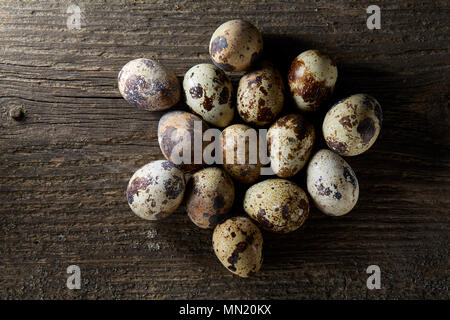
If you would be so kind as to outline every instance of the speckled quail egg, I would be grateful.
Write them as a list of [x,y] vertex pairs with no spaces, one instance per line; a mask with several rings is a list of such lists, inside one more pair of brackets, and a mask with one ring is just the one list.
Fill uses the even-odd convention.
[[260,177],[262,165],[259,156],[257,131],[246,125],[240,124],[236,124],[228,127],[223,130],[221,136],[221,140],[223,155],[223,168],[237,181],[243,183],[253,183]]
[[209,52],[214,64],[225,71],[236,72],[248,70],[251,66],[255,64],[261,55],[263,47],[263,40],[260,31],[253,25],[247,21],[239,20],[232,20],[222,24],[216,29],[211,38],[209,46]]
[[235,194],[234,186],[233,182],[229,176],[223,169],[215,167],[210,167],[200,170],[193,174],[188,183],[187,189],[185,197],[186,201],[186,208],[188,215],[194,224],[201,228],[214,228],[219,221],[227,214],[233,205]]
[[249,216],[260,224],[263,229],[274,232],[283,233],[291,232],[299,228],[305,221],[309,214],[309,202],[307,196],[301,187],[290,181],[283,179],[269,179],[258,183],[249,188],[246,193],[244,199],[244,209]]
[[262,253],[263,239],[262,234],[258,227],[249,219],[245,217],[234,217],[228,219],[223,223],[216,226],[213,233],[213,248],[218,259],[229,271],[241,277],[248,277],[258,272],[262,264],[263,258]]
[[327,113],[324,120],[322,129],[324,138],[329,148],[343,156],[351,156],[358,155],[368,150],[375,142],[380,132],[382,123],[382,112],[381,107],[376,99],[366,94],[355,94],[335,104]]
[[177,103],[180,99],[180,93],[181,91],[179,82],[175,74],[170,70],[165,67],[159,62],[151,59],[140,58],[128,62],[120,71],[118,77],[118,87],[121,94],[127,102],[136,107],[150,111],[159,111],[168,109]]
[[271,168],[276,175],[283,178],[291,177],[298,173],[303,168],[309,157],[314,143],[315,137],[314,127],[304,119],[301,115],[295,114],[291,114],[282,117],[275,122],[269,129],[267,135],[268,146],[271,162]]
[[274,68],[266,64],[263,68],[246,74],[240,79],[237,96],[237,109],[240,116],[245,122],[258,126],[262,126],[273,122],[282,109],[284,102],[284,85],[280,73]]
[[126,192],[128,203],[133,212],[140,217],[149,220],[159,220],[168,216],[176,210],[182,201],[185,189],[185,180],[183,172],[172,163],[166,160],[159,160],[148,163],[136,171],[130,179]]
[[193,112],[201,116],[206,121],[214,126],[223,127],[227,125],[232,121],[234,114],[234,108],[231,102],[232,92],[233,88],[229,77],[219,68],[211,64],[198,64],[189,69],[185,75],[183,85],[187,104]]
[[347,162],[341,157],[330,150],[322,149],[315,154],[310,161],[307,170],[307,189],[317,208],[324,213],[331,216],[341,216],[346,214],[353,209],[357,202],[359,195],[359,186],[357,178],[354,172]]
[[316,111],[330,96],[333,93],[338,74],[336,65],[328,56],[321,53],[317,50],[309,50],[302,53],[294,59],[291,65],[288,76],[288,81],[292,95],[297,106],[302,111]]
[[161,117],[158,126],[158,141],[161,150],[166,159],[178,165],[183,169],[188,171],[197,169],[204,166],[203,155],[203,150],[210,142],[203,142],[203,132],[209,128],[209,127],[202,119],[195,115],[188,112],[180,111],[173,111],[165,114]]

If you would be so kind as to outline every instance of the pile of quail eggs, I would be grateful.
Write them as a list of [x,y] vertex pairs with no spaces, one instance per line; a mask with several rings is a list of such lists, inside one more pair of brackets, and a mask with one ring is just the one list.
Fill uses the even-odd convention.
[[[328,105],[338,77],[336,64],[326,55],[316,50],[308,50],[298,55],[292,63],[286,79],[290,90],[289,98],[298,109],[280,117],[286,99],[283,77],[273,65],[262,59],[263,41],[260,31],[251,23],[241,20],[233,20],[220,25],[213,34],[209,46],[209,52],[213,63],[196,64],[185,73],[182,91],[176,75],[158,61],[143,58],[130,61],[121,70],[118,77],[118,87],[125,100],[138,108],[150,111],[168,110],[183,98],[191,111],[170,111],[161,116],[158,127],[158,142],[166,160],[152,161],[136,171],[130,179],[126,193],[129,206],[136,215],[147,220],[160,220],[172,214],[183,201],[190,220],[200,228],[213,229],[212,244],[218,259],[229,271],[242,277],[248,277],[260,269],[263,259],[262,252],[263,238],[260,228],[274,233],[289,233],[301,227],[309,216],[311,201],[322,212],[331,216],[342,216],[351,211],[357,202],[359,194],[359,184],[354,171],[342,157],[359,155],[371,147],[379,135],[382,119],[381,107],[376,99],[366,94],[355,94],[334,104],[327,112],[322,125],[323,136],[328,148],[312,153],[317,138],[314,126],[304,116]],[[221,128],[220,145],[223,151],[224,165],[209,166],[203,161],[193,161],[197,150],[191,150],[192,161],[175,165],[174,154],[181,156],[184,149],[194,147],[186,136],[202,135],[208,128]],[[266,139],[271,168],[277,178],[261,176],[262,163],[250,163],[248,153],[243,162],[236,161],[239,141],[246,143],[245,130],[257,127],[268,128]],[[235,199],[235,183],[247,186],[242,207],[248,216],[237,216],[231,213]],[[306,166],[307,193],[295,183],[289,180]],[[235,95],[229,73],[246,72],[240,79]],[[194,126],[195,122],[202,123],[202,127]],[[199,146],[201,154],[206,145]]]

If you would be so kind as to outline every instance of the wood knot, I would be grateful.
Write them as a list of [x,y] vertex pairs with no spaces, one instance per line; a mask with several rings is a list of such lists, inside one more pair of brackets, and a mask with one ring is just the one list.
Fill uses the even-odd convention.
[[22,106],[15,106],[10,109],[9,114],[11,118],[17,121],[19,121],[23,119],[25,114]]

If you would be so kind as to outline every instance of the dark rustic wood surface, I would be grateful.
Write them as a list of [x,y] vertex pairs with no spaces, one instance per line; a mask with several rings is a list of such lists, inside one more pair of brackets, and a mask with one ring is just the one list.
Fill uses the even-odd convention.
[[[0,299],[98,298],[102,299],[255,298],[334,298],[345,299],[450,298],[449,247],[450,166],[449,101],[450,3],[446,0],[410,1],[206,1],[77,1],[82,10],[82,30],[68,30],[66,25],[68,1],[23,1],[1,0],[0,9]],[[255,278],[241,279],[232,275],[218,262],[211,248],[211,231],[198,229],[189,220],[182,207],[166,220],[153,223],[140,219],[131,212],[124,196],[129,177],[138,167],[152,160],[162,158],[157,141],[156,124],[162,113],[151,113],[134,109],[122,99],[117,89],[116,76],[122,65],[137,57],[158,58],[180,76],[194,64],[209,61],[208,46],[210,35],[220,23],[233,18],[245,18],[258,26],[264,35],[266,56],[274,61],[285,75],[290,61],[303,50],[317,48],[329,53],[338,63],[339,78],[334,100],[353,93],[364,92],[374,95],[381,103],[385,119],[381,135],[373,148],[363,155],[347,159],[358,175],[361,187],[359,203],[351,213],[341,218],[329,218],[315,210],[302,229],[287,235],[264,233],[265,259],[261,272]],[[382,29],[371,31],[367,29],[365,8],[373,2],[382,8]],[[72,264],[80,265],[82,274],[82,289],[71,291],[66,288],[66,267]],[[372,264],[380,265],[382,289],[370,291],[366,287],[366,268]],[[22,108],[25,117],[14,120],[15,108]]]

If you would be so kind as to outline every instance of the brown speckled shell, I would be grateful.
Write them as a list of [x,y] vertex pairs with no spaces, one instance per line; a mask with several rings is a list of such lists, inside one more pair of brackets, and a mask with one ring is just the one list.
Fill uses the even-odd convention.
[[[210,127],[199,117],[190,113],[182,111],[173,111],[165,114],[161,117],[158,126],[158,140],[161,151],[166,158],[176,164],[181,168],[188,171],[194,170],[204,166],[203,157],[203,153],[201,156],[200,163],[195,163],[194,152],[194,139],[195,135],[199,136],[202,142],[202,151],[211,142],[203,142],[203,132]],[[175,159],[175,155],[179,153],[180,157],[184,154],[184,150],[188,150],[191,156],[190,163],[185,162],[181,163]],[[196,129],[195,124],[201,124],[201,131],[199,125]]]
[[[260,175],[262,166],[258,156],[254,164],[250,163],[249,151],[250,151],[248,140],[245,135],[246,130],[251,129],[252,131],[252,128],[246,125],[240,124],[236,124],[228,127],[223,130],[221,136],[221,142],[223,153],[223,168],[230,174],[232,178],[239,182],[248,184],[256,181]],[[239,147],[240,141],[245,141],[245,163],[241,164],[238,163],[238,155],[242,152]],[[227,153],[229,153],[233,156],[227,159]]]
[[251,218],[258,222],[263,229],[274,232],[283,233],[291,232],[299,228],[305,221],[309,214],[309,202],[307,196],[301,187],[290,181],[282,179],[269,179],[254,185],[247,190],[244,200],[244,209]]
[[337,154],[327,149],[322,149],[315,154],[311,159],[308,165],[307,172],[307,189],[317,208],[324,213],[331,216],[341,216],[346,214],[351,211],[356,204],[359,196],[359,184],[355,173],[347,162]]
[[213,248],[218,259],[229,271],[241,277],[248,277],[258,272],[262,264],[263,260],[262,250],[263,242],[262,234],[258,227],[251,222],[251,220],[245,217],[234,217],[228,219],[223,223],[216,226],[213,233]]
[[215,167],[211,167],[202,169],[193,174],[188,183],[187,190],[185,197],[186,201],[186,210],[192,222],[201,228],[214,228],[221,219],[228,213],[232,206],[234,201],[235,193],[233,181],[223,169]]
[[328,99],[333,92],[338,75],[336,65],[328,56],[321,53],[317,50],[309,50],[302,53],[294,59],[291,65],[288,76],[288,81],[292,96],[298,108],[302,111],[315,111]]
[[185,180],[183,172],[172,163],[165,160],[158,160],[147,164],[136,171],[130,179],[127,189],[127,200],[130,207],[137,216],[149,220],[159,220],[166,217],[175,211],[182,201],[185,189]]
[[298,173],[305,165],[311,153],[315,138],[315,133],[313,125],[306,121],[301,115],[295,114],[291,114],[282,117],[275,122],[269,129],[267,135],[268,146],[271,162],[271,167],[275,174],[282,178],[286,178],[291,177]]
[[240,79],[237,96],[237,107],[240,117],[246,122],[254,125],[261,126],[268,124],[274,121],[277,116],[282,110],[284,102],[284,85],[280,73],[274,68],[266,64],[263,68],[249,73],[245,75]]
[[382,115],[381,106],[375,98],[365,94],[355,94],[335,104],[327,113],[324,120],[322,128],[324,138],[329,148],[335,152],[343,156],[353,156],[358,155],[368,150],[375,142],[380,132],[382,123]]
[[217,67],[211,64],[198,64],[189,69],[185,75],[183,82],[183,87],[186,99],[186,103],[192,111],[200,116],[207,122],[218,127],[223,127],[228,125],[233,119],[235,110],[232,101],[233,89],[231,81],[224,71]]
[[234,72],[244,71],[248,69],[258,60],[261,55],[263,47],[263,42],[262,35],[256,27],[247,21],[239,20],[232,20],[222,24],[216,29],[211,38],[209,46],[209,53],[215,65],[225,71]]
[[181,91],[179,82],[175,74],[170,70],[165,67],[158,61],[142,58],[129,61],[120,71],[118,77],[118,87],[121,94],[127,102],[136,107],[150,111],[159,111],[168,109],[177,103],[180,99]]

